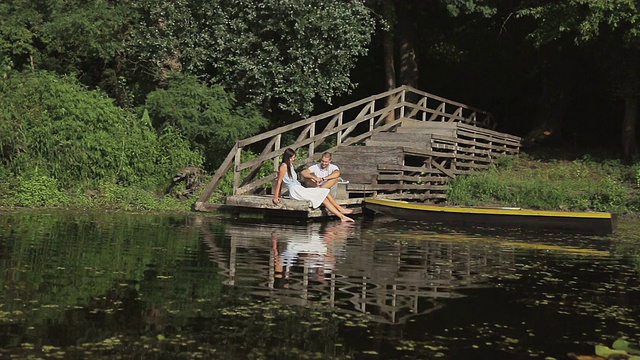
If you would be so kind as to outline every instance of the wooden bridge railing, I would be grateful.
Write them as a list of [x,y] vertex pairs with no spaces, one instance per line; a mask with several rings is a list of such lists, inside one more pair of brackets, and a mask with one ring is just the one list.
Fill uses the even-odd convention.
[[[294,149],[307,149],[306,158],[298,161],[298,165],[307,165],[315,160],[317,151],[334,151],[337,147],[357,144],[369,138],[375,133],[392,129],[400,124],[403,119],[411,119],[425,121],[460,122],[487,128],[495,128],[495,122],[491,114],[471,107],[406,86],[398,88],[354,102],[331,111],[271,130],[249,138],[237,141],[194,206],[195,210],[201,210],[223,177],[233,168],[233,195],[249,194],[275,179],[280,157],[288,146]],[[269,175],[257,178],[261,167],[268,162],[273,162],[273,170]],[[243,160],[243,150],[259,151],[262,147],[261,155],[249,160]],[[283,144],[283,139],[295,138],[291,144]],[[390,104],[385,106],[387,97],[391,99]]]

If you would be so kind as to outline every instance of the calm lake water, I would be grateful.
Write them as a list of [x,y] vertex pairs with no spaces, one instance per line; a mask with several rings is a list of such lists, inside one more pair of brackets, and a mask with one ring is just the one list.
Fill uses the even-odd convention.
[[85,359],[541,359],[567,359],[569,353],[593,355],[596,343],[609,345],[621,336],[636,343],[640,338],[640,264],[634,239],[640,238],[640,228],[623,221],[616,236],[596,237],[477,229],[457,230],[379,218],[372,220],[358,219],[355,224],[290,222],[272,222],[259,218],[233,218],[218,214],[163,215],[71,212],[17,212],[0,213],[0,358]]

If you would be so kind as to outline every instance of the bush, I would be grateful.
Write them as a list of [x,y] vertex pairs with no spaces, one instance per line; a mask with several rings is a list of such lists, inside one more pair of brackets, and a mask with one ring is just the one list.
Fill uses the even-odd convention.
[[190,150],[188,144],[180,134],[167,129],[159,138],[152,126],[148,115],[137,116],[118,107],[103,92],[86,90],[73,78],[61,77],[45,72],[12,73],[0,81],[0,148],[2,152],[2,162],[7,170],[17,175],[21,175],[36,167],[59,184],[60,188],[71,189],[80,187],[91,188],[102,182],[107,182],[127,186],[137,186],[153,189],[162,189],[173,175],[184,166],[202,166],[202,156]]
[[69,198],[64,192],[59,189],[57,181],[51,177],[36,172],[23,176],[18,176],[17,187],[14,196],[14,202],[12,205],[28,207],[63,207],[69,203]]
[[208,169],[216,168],[226,156],[229,150],[237,140],[253,135],[268,124],[267,120],[261,116],[258,111],[250,107],[237,107],[235,99],[219,85],[210,86],[199,81],[196,77],[173,73],[169,79],[167,88],[155,90],[148,95],[145,108],[153,120],[154,127],[158,129],[173,127],[179,130],[189,141],[192,149],[200,149],[205,155]]

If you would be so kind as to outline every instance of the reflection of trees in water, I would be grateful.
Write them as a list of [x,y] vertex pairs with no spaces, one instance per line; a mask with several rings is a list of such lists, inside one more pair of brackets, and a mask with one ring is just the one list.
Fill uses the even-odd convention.
[[227,278],[226,284],[248,287],[257,295],[272,297],[289,304],[308,305],[310,301],[322,302],[346,312],[372,313],[378,321],[396,323],[404,322],[409,316],[429,312],[442,307],[438,299],[460,297],[459,289],[482,286],[487,278],[512,269],[514,259],[511,251],[465,242],[445,241],[441,239],[413,241],[409,238],[394,239],[362,229],[360,225],[334,223],[294,225],[244,224],[235,223],[226,225],[223,238],[219,234],[216,240],[205,236],[211,259],[217,263],[221,271]]

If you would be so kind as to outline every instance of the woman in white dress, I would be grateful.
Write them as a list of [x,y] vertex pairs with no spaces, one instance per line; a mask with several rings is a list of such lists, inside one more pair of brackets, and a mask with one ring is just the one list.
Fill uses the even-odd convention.
[[329,193],[329,189],[325,188],[306,188],[299,182],[293,164],[296,157],[295,151],[288,147],[284,152],[282,162],[279,167],[278,175],[273,200],[274,204],[279,205],[280,201],[280,196],[283,183],[287,188],[291,197],[297,200],[306,200],[311,201],[313,208],[318,208],[322,203],[332,213],[340,218],[344,222],[353,222],[354,220],[345,215],[353,212],[353,210],[345,208],[338,204],[335,200]]

